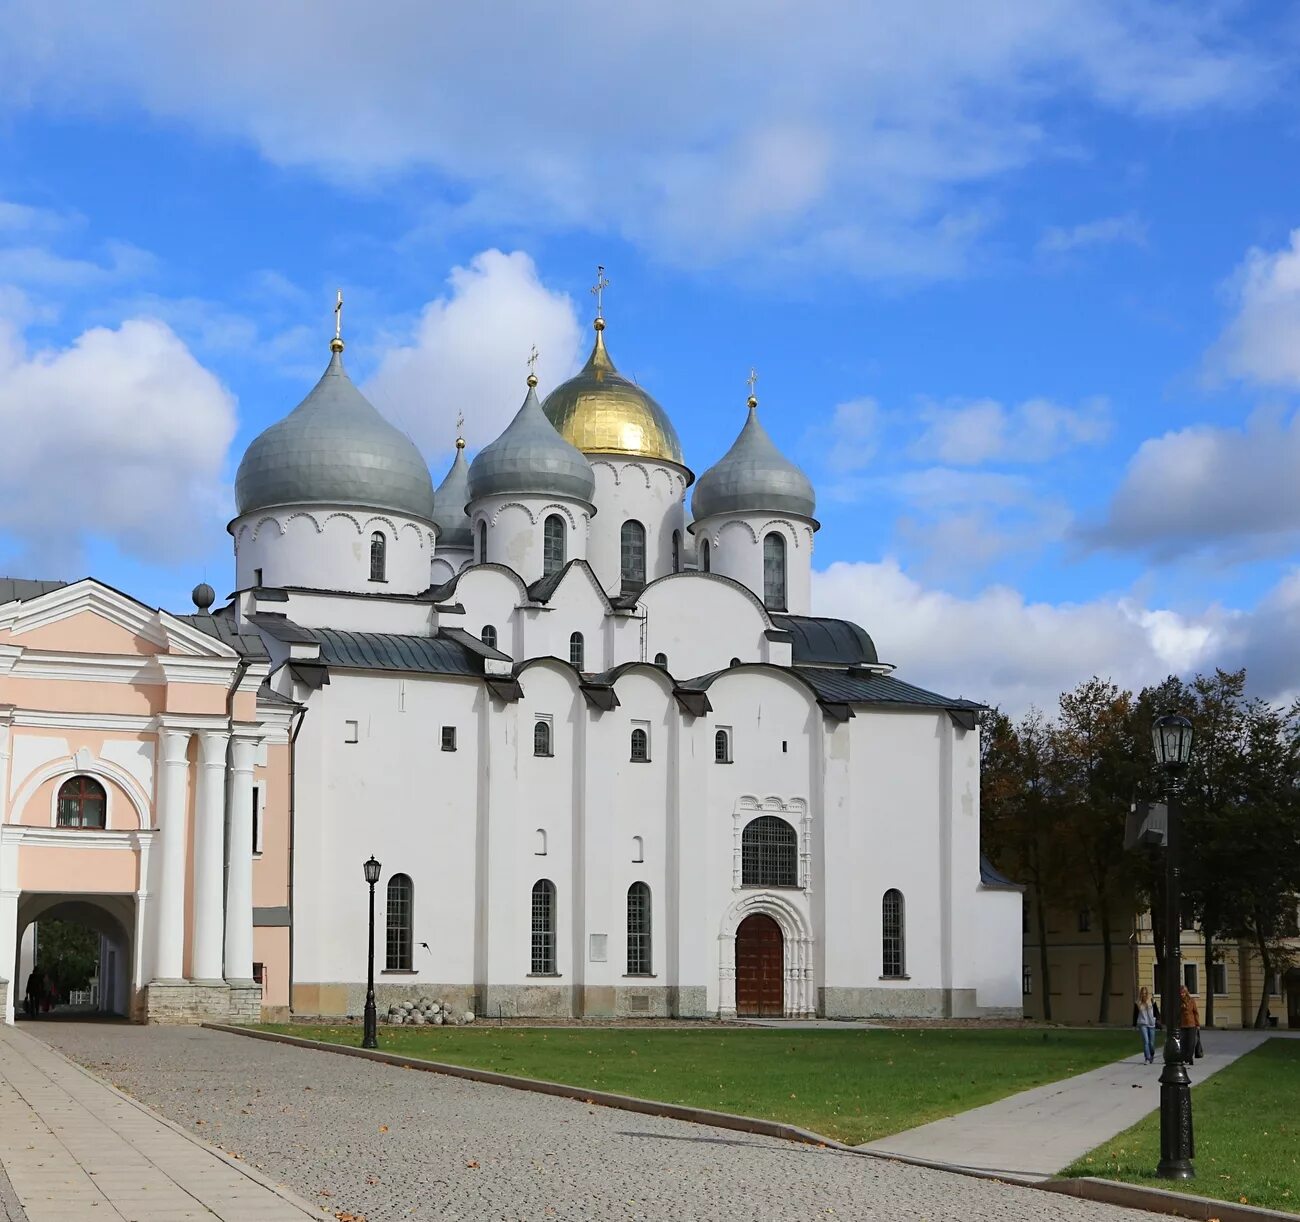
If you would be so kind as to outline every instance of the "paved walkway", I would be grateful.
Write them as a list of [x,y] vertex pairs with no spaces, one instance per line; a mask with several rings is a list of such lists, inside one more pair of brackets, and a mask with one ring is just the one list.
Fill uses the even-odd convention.
[[[869,1143],[861,1148],[1031,1180],[1045,1180],[1159,1107],[1160,1047],[1155,1065],[1144,1065],[1140,1051],[1129,1058],[1081,1075],[1017,1094],[1000,1101]],[[1267,1032],[1218,1030],[1202,1032],[1205,1056],[1190,1069],[1193,1087],[1269,1038]]]
[[64,1058],[41,1041],[11,1026],[0,1027],[0,1219],[16,1222],[174,1222],[229,1220],[233,1222],[298,1222],[321,1215],[277,1189]]
[[60,1023],[40,1028],[39,1035],[170,1118],[205,1135],[326,1209],[326,1217],[360,1215],[370,1222],[521,1222],[691,1219],[695,1222],[830,1222],[850,1217],[858,1222],[972,1222],[1143,1222],[1146,1214],[875,1158],[623,1111],[201,1029]]

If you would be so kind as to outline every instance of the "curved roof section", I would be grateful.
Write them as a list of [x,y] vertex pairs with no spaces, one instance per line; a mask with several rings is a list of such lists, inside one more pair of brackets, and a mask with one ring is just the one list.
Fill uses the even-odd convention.
[[247,447],[234,482],[239,515],[290,504],[344,504],[391,511],[430,521],[434,513],[434,494],[428,467],[416,446],[369,403],[349,378],[342,363],[342,341],[334,341],[330,363],[317,385],[289,415],[263,432]]
[[838,666],[879,666],[879,658],[873,641],[864,629],[850,621],[839,619],[771,613],[773,625],[791,633],[794,664]]
[[617,371],[603,343],[603,320],[597,319],[595,345],[581,372],[552,390],[542,405],[546,416],[565,439],[586,454],[605,454],[666,460],[682,467],[686,466],[677,433],[666,412],[651,395]]
[[465,508],[469,501],[468,488],[469,465],[464,456],[464,440],[457,437],[455,458],[451,467],[435,492],[433,519],[438,531],[438,545],[446,547],[472,549],[472,526]]
[[727,512],[788,513],[811,519],[815,511],[815,494],[810,480],[800,468],[781,454],[758,419],[756,399],[751,396],[747,420],[736,440],[724,456],[700,477],[692,497],[692,512],[696,520]]
[[536,494],[566,497],[590,504],[595,484],[594,473],[582,453],[559,433],[543,412],[535,392],[535,379],[530,376],[527,394],[518,412],[502,434],[479,452],[469,467],[467,488],[469,502],[491,495]]

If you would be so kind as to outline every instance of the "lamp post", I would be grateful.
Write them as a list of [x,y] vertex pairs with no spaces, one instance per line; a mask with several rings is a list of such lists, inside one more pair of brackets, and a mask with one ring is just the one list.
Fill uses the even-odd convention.
[[1161,1157],[1156,1173],[1159,1178],[1193,1179],[1194,1138],[1189,1075],[1180,1042],[1180,998],[1181,886],[1179,853],[1180,819],[1178,785],[1190,759],[1193,731],[1191,720],[1171,712],[1155,720],[1152,729],[1156,759],[1166,779],[1167,792],[1165,910],[1165,969],[1163,993],[1163,1018],[1166,1030],[1162,1073],[1160,1077]]
[[375,887],[381,873],[381,865],[372,855],[363,865],[364,878],[369,885],[369,923],[367,991],[364,1010],[363,1048],[374,1049],[378,1047],[377,1038],[377,1016],[374,985],[374,957]]

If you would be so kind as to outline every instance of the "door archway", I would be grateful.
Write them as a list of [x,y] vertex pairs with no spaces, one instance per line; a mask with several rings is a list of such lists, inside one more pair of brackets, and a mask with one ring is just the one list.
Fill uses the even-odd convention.
[[753,913],[745,918],[737,928],[735,946],[736,980],[736,1013],[741,1016],[762,1017],[781,1017],[784,1013],[784,939],[778,922],[766,913]]

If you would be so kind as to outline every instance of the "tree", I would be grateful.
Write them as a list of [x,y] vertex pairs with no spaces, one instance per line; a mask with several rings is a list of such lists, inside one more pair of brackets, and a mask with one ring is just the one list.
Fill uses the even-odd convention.
[[98,969],[100,942],[99,935],[85,926],[54,919],[43,919],[38,922],[37,947],[38,962],[60,997],[72,990],[86,988]]

